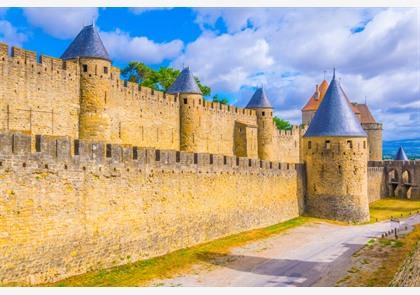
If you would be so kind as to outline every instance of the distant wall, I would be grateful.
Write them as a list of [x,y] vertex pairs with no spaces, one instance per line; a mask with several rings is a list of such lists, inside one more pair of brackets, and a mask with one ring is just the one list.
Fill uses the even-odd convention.
[[38,61],[35,52],[12,47],[11,56],[8,55],[8,46],[0,42],[0,130],[17,130],[35,134],[39,133],[55,135],[78,137],[79,91],[79,72],[77,63],[69,62],[54,58],[41,55]]
[[387,197],[387,191],[385,175],[383,167],[368,167],[368,193],[369,203],[381,199],[385,197]]
[[164,254],[174,250],[251,229],[271,225],[298,216],[302,210],[303,200],[303,168],[299,165],[207,154],[197,154],[164,150],[140,149],[131,146],[109,145],[84,141],[73,141],[68,138],[39,136],[34,144],[36,152],[30,153],[31,137],[20,134],[5,133],[0,136],[0,283],[17,282],[38,283],[57,280],[93,269],[112,266]]

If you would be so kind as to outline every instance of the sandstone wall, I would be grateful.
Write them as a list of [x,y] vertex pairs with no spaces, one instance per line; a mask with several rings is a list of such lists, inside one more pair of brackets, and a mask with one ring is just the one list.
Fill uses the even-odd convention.
[[78,137],[79,89],[79,72],[77,62],[66,62],[62,60],[41,55],[38,60],[35,52],[12,47],[10,57],[8,53],[8,46],[0,42],[0,130],[17,130],[35,134],[39,133],[55,135]]
[[298,216],[302,210],[303,190],[303,171],[300,165],[261,161],[252,159],[206,154],[197,154],[164,150],[144,149],[134,147],[72,140],[60,137],[36,136],[35,153],[30,153],[31,137],[19,134],[0,134],[0,283],[15,282],[37,283],[56,280],[93,269],[108,267],[164,254],[174,250],[254,228],[267,226]]
[[361,222],[369,220],[367,173],[367,166],[368,152],[366,138],[360,137],[307,137],[303,138],[304,160],[307,172],[307,183],[306,210],[310,215],[323,218],[328,218],[337,220]]
[[383,198],[387,196],[386,193],[387,190],[386,185],[385,175],[384,168],[382,167],[368,167],[368,195],[369,203]]

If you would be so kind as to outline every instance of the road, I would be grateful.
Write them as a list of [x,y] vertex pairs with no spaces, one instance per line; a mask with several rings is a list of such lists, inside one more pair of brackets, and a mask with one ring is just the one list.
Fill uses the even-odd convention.
[[[203,263],[197,264],[189,273],[170,279],[152,282],[156,286],[233,286],[240,287],[263,286],[333,286],[340,278],[344,276],[351,264],[351,258],[352,254],[366,244],[369,239],[380,236],[384,232],[397,226],[395,222],[388,221],[372,224],[353,226],[345,226],[323,223],[309,224],[295,228],[261,241],[253,242],[243,247],[233,249],[229,255],[225,255],[217,253],[208,253],[202,257]],[[400,226],[405,227],[420,223],[420,215],[416,215],[401,221]]]

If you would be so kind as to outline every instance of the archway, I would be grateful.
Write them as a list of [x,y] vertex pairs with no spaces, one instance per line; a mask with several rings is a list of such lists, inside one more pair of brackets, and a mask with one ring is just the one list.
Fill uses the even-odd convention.
[[411,199],[411,175],[409,171],[408,170],[404,170],[401,175],[401,180],[403,188],[402,193],[403,194],[402,197],[407,199]]
[[395,169],[391,169],[387,174],[389,192],[389,196],[391,197],[395,197],[397,194],[397,189],[399,185],[398,173]]

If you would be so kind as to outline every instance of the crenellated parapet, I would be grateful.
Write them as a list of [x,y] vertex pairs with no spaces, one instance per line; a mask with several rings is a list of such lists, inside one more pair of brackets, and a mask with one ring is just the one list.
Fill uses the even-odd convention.
[[145,148],[129,145],[122,145],[86,140],[74,140],[68,137],[64,137],[44,135],[36,135],[35,140],[29,135],[18,133],[0,133],[0,166],[4,169],[24,169],[35,168],[45,170],[63,171],[68,169],[80,171],[112,172],[125,171],[141,172],[141,169],[161,169],[166,171],[200,173],[255,174],[274,175],[288,173],[301,173],[302,164],[290,163],[282,163],[275,161],[267,161],[242,157],[229,156],[206,153],[195,153],[171,150],[164,150],[152,148]]

